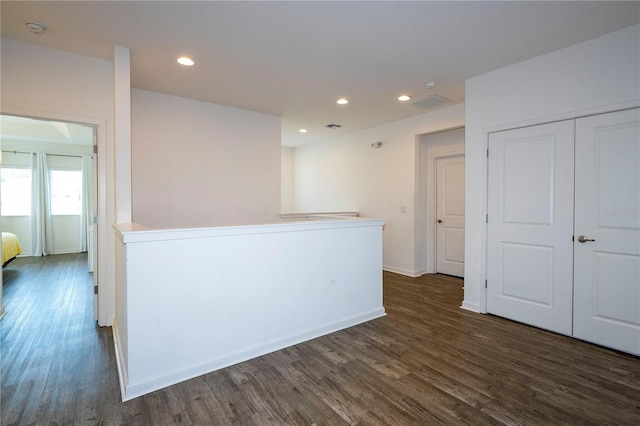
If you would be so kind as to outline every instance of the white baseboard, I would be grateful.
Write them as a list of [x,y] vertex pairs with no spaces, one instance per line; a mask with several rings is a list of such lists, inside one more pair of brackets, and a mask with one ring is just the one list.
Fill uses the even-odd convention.
[[[128,383],[126,373],[122,368],[119,361],[118,365],[123,402],[166,387],[245,361],[288,347],[337,331],[387,315],[383,307],[311,330],[305,331],[245,350],[241,352],[209,361],[199,365],[195,365],[189,368],[164,375],[147,381],[135,383]],[[118,341],[115,337],[116,331],[114,325],[114,340]],[[118,352],[116,343],[116,355]]]
[[112,327],[113,336],[114,340],[116,363],[118,374],[122,400],[125,401],[126,395],[127,381],[128,375],[126,369],[126,362],[121,358],[123,354],[121,347],[120,335],[118,331],[117,325],[114,323]]
[[484,313],[480,310],[480,306],[478,304],[467,302],[469,301],[463,301],[461,306],[459,307],[462,309],[477,313]]
[[386,271],[402,275],[407,276],[414,278],[418,277],[422,275],[421,273],[400,268],[393,267],[391,266],[383,265],[383,270]]
[[55,250],[53,254],[56,255],[63,254],[82,253],[84,253],[83,252],[77,249],[67,249],[65,250]]

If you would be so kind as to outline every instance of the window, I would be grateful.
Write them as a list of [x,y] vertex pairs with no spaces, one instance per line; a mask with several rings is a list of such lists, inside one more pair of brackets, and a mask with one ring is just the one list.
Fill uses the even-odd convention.
[[81,215],[82,171],[73,171],[51,170],[51,215]]
[[2,216],[30,216],[31,212],[31,170],[26,168],[14,168],[2,167],[0,170],[0,184],[1,204],[1,212]]

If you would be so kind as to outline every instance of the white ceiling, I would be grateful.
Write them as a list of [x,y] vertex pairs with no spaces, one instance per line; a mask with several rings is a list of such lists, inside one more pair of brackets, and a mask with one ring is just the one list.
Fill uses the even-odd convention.
[[[464,80],[515,63],[629,26],[640,23],[640,2],[586,1],[525,2],[521,1],[428,2],[329,1],[323,2],[299,1],[265,2],[172,1],[40,2],[2,0],[1,5],[2,36],[100,58],[111,60],[113,44],[131,48],[131,79],[133,87],[165,93],[282,116],[283,120],[283,145],[296,146],[423,113],[425,109],[412,103],[436,95],[458,102],[464,101]],[[27,32],[24,23],[30,19],[48,27],[44,36]],[[187,54],[197,62],[191,69],[176,65],[176,57]],[[403,93],[411,95],[413,100],[403,104],[395,99]],[[336,99],[343,96],[350,99],[349,105],[336,105]],[[343,124],[341,129],[331,130],[324,127],[328,123]],[[429,80],[437,80],[436,88],[429,90],[424,85]],[[296,131],[303,127],[310,131],[306,135]]]
[[89,126],[72,123],[61,122],[46,120],[37,120],[29,118],[6,115],[0,115],[0,140],[3,142],[43,142],[73,145],[93,145],[93,128]]

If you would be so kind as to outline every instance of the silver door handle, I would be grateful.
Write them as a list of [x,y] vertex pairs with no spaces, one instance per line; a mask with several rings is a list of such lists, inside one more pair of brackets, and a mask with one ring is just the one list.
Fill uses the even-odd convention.
[[439,220],[438,218],[437,223],[443,223],[443,222],[440,218]]
[[583,235],[581,235],[577,237],[578,241],[578,242],[582,243],[589,242],[595,242],[595,239],[590,239]]

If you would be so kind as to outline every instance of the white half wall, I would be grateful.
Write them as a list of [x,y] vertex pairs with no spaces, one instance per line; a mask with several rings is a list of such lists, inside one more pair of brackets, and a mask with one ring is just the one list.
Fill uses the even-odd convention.
[[280,210],[281,172],[280,167],[281,151],[280,142],[281,132],[280,117],[158,93],[134,89],[132,93],[132,192],[134,221],[153,228],[237,225],[277,221]]
[[382,220],[325,217],[310,221],[262,225],[195,229],[145,230],[134,224],[118,224],[118,313],[113,327],[123,399],[128,400],[187,379],[385,315],[382,288]]
[[[294,212],[353,211],[358,211],[362,217],[377,217],[385,219],[383,264],[386,270],[410,276],[420,276],[420,262],[416,247],[416,231],[415,220],[420,208],[416,188],[420,164],[420,135],[464,125],[464,105],[460,104],[320,142],[299,147],[294,150]],[[377,149],[370,147],[374,142],[382,142],[382,146]]]
[[486,297],[484,283],[486,276],[486,230],[487,166],[486,151],[489,132],[559,120],[635,106],[640,102],[640,27],[637,25],[471,79],[466,82],[466,126],[465,149],[466,153],[465,278],[465,295],[463,307],[472,311],[486,312]]

